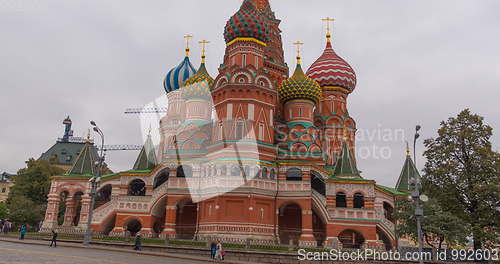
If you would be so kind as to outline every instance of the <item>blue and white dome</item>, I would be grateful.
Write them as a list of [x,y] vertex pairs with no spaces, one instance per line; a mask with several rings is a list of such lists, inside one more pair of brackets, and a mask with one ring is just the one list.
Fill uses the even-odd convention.
[[167,94],[173,91],[177,90],[182,87],[183,83],[196,73],[195,69],[191,63],[187,55],[182,62],[176,67],[169,71],[164,81],[164,87]]

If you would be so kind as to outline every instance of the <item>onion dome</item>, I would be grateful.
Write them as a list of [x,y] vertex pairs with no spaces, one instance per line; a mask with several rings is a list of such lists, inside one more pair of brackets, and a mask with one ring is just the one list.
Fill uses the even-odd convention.
[[335,89],[339,87],[347,90],[347,93],[352,93],[354,90],[357,82],[356,75],[352,67],[333,50],[329,35],[326,47],[323,53],[311,66],[307,72],[308,76],[318,82],[323,89]]
[[253,38],[263,42],[267,42],[267,28],[256,7],[254,1],[250,0],[244,0],[244,1],[238,12],[231,17],[227,23],[225,27],[224,35],[226,43],[229,43],[234,40],[238,38]]
[[318,102],[322,95],[322,91],[320,86],[317,82],[310,78],[305,75],[302,69],[299,57],[299,61],[293,76],[288,79],[283,81],[278,89],[278,93],[280,101],[284,103],[284,102],[295,99],[308,99],[313,101]]
[[167,75],[164,81],[164,86],[166,93],[170,93],[170,92],[178,90],[182,85],[185,81],[195,74],[196,70],[191,63],[187,55],[182,62],[176,67],[170,70]]
[[186,100],[191,99],[206,99],[211,98],[211,91],[214,85],[214,79],[211,77],[206,69],[205,63],[203,58],[202,64],[196,73],[190,78],[184,82],[182,90],[182,95]]

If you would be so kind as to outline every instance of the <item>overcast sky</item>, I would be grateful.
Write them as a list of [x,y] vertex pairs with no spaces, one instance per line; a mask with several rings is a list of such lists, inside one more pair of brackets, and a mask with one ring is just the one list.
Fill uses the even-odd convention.
[[[140,107],[163,93],[162,81],[166,73],[181,61],[184,47],[183,34],[192,33],[196,41],[206,39],[211,41],[208,50],[208,69],[215,78],[224,50],[223,29],[227,20],[240,6],[241,0],[138,1],[118,0],[0,0],[0,78],[1,84],[0,121],[0,171],[16,172],[29,157],[37,158],[63,135],[62,121],[69,114],[73,120],[75,136],[86,136],[89,120],[95,119],[104,131],[108,144],[142,144],[142,138],[138,116],[127,116],[122,113],[127,107]],[[294,48],[291,43],[298,40],[304,41],[303,63],[307,68],[321,53],[325,44],[321,17],[335,17],[334,47],[338,54],[348,61],[356,71],[358,79],[357,89],[349,98],[349,112],[357,121],[361,137],[358,141],[359,167],[365,177],[393,187],[403,165],[405,144],[398,131],[405,131],[405,137],[411,140],[415,123],[423,126],[423,138],[434,137],[440,122],[466,108],[486,117],[486,121],[496,130],[493,140],[495,149],[499,150],[500,109],[499,105],[500,91],[500,1],[381,0],[377,1],[359,0],[334,1],[330,0],[271,0],[272,7],[281,21],[287,63],[294,69]],[[108,164],[115,171],[131,168],[137,152],[116,152],[108,154]],[[199,65],[199,48],[196,44],[192,49],[192,64]],[[396,136],[387,136],[387,130],[394,132]]]

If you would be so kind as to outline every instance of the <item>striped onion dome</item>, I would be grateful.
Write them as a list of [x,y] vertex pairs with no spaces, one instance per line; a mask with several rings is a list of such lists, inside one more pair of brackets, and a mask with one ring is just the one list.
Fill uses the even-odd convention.
[[346,61],[336,54],[332,47],[330,40],[328,40],[327,45],[323,53],[311,66],[307,72],[308,76],[318,82],[323,89],[334,88],[340,87],[347,90],[348,93],[352,93],[356,86],[357,81],[355,72],[352,68]]
[[283,81],[278,89],[278,93],[280,101],[284,103],[287,101],[295,99],[308,99],[313,101],[318,102],[322,95],[322,91],[320,85],[314,80],[310,78],[305,75],[299,62],[293,75],[293,76],[288,79]]
[[170,70],[167,75],[164,81],[164,86],[166,93],[170,93],[170,92],[178,90],[182,85],[185,81],[195,74],[196,70],[191,63],[187,55],[182,62],[176,67]]
[[198,70],[194,75],[184,82],[182,90],[182,95],[186,100],[193,99],[211,99],[211,91],[214,85],[214,80],[209,74],[207,70],[204,61]]
[[267,42],[267,28],[257,8],[256,3],[252,0],[244,0],[244,1],[238,12],[237,12],[230,18],[225,27],[224,35],[226,43],[228,43],[238,38],[253,38],[263,42]]

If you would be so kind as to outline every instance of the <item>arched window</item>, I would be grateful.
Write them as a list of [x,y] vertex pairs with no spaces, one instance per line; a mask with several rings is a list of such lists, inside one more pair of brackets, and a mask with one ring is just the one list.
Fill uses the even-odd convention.
[[231,169],[231,176],[239,176],[241,175],[241,171],[239,167],[237,166],[233,166]]
[[267,179],[268,175],[268,171],[266,167],[263,167],[261,171],[261,178],[263,179]]
[[354,196],[353,207],[356,208],[364,208],[364,197],[362,193],[356,193]]
[[342,192],[340,192],[336,194],[336,207],[345,208],[347,207],[346,196],[346,194]]
[[128,192],[128,196],[145,196],[146,192],[146,188],[145,190],[146,185],[145,182],[140,179],[135,179],[137,180],[133,180],[129,185]]
[[301,170],[297,168],[292,168],[288,170],[286,175],[287,179],[287,181],[302,181],[302,174],[303,174]]
[[393,208],[389,203],[385,202],[383,202],[384,214],[385,218],[392,222],[394,222],[393,213],[394,209]]
[[272,180],[274,180],[276,176],[275,174],[275,170],[273,168],[270,172],[269,178]]
[[191,166],[187,165],[182,165],[184,166],[179,166],[177,169],[177,177],[180,178],[191,178],[193,175]]
[[240,120],[236,121],[236,128],[235,135],[235,139],[239,140],[243,139],[244,135],[244,121]]

